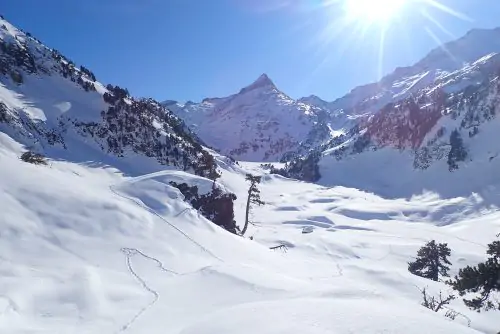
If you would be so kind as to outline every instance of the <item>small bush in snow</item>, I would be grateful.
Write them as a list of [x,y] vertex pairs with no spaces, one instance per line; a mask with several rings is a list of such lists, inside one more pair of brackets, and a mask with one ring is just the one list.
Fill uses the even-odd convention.
[[27,151],[21,155],[21,160],[32,164],[41,165],[47,165],[47,162],[44,156],[40,154],[29,151]]
[[[440,292],[438,297],[428,295],[426,290],[425,287],[422,291],[421,290],[423,299],[422,303],[422,307],[423,306],[434,311],[434,312],[438,312],[451,302],[453,300],[456,298],[454,295],[451,295],[444,297],[441,292]],[[450,316],[451,318],[451,313]]]

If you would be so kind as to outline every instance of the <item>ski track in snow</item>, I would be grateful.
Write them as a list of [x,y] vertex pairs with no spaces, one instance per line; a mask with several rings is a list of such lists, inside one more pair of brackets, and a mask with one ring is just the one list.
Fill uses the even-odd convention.
[[134,255],[138,254],[147,259],[153,261],[157,263],[159,269],[165,272],[177,275],[181,275],[181,274],[175,271],[165,268],[162,262],[156,258],[150,256],[135,248],[122,248],[121,251],[129,258]]
[[167,273],[177,275],[187,275],[192,273],[186,273],[182,274],[172,270],[165,268],[162,262],[156,258],[148,255],[139,250],[135,248],[122,248],[121,251],[126,257],[126,263],[128,270],[135,279],[139,282],[143,289],[154,296],[153,300],[145,306],[136,314],[124,325],[116,333],[122,333],[126,331],[146,312],[159,300],[160,294],[155,290],[148,286],[144,279],[138,274],[134,270],[132,266],[131,258],[135,255],[139,255],[148,260],[155,262],[160,270]]
[[[135,248],[122,248],[121,252],[125,254],[127,267],[132,276],[140,283],[144,290],[155,296],[149,304],[145,306],[124,325],[120,329],[117,333],[121,333],[125,332],[146,312],[159,300],[160,294],[155,290],[149,287],[145,281],[134,270],[131,263],[131,257],[137,254],[156,263],[159,269],[170,274],[179,275],[186,275],[190,273],[181,274],[175,271],[165,268],[162,262],[156,258],[150,256]],[[156,216],[180,233],[186,238],[212,257],[222,262],[224,261],[218,257],[205,247],[193,239],[186,233],[167,220],[154,210],[133,198],[120,193],[113,186],[109,186],[110,191],[118,196],[131,201],[143,209]],[[187,208],[175,215],[176,218],[191,208]]]
[[[166,268],[162,262],[156,258],[148,255],[141,251],[135,248],[122,248],[121,252],[125,255],[127,268],[131,275],[139,282],[143,289],[154,296],[153,300],[139,311],[124,325],[116,332],[118,333],[122,333],[126,331],[145,313],[152,307],[157,303],[160,298],[159,292],[155,290],[148,286],[144,279],[133,269],[132,264],[131,258],[136,255],[139,255],[148,260],[152,261],[156,263],[158,268],[162,271],[176,276],[184,276],[196,273],[204,269],[210,268],[211,266],[204,267],[198,270],[190,272],[184,273],[180,273],[170,269]],[[339,276],[342,276],[341,269],[337,263],[340,274]],[[15,310],[15,306],[11,308]]]
[[[124,325],[115,333],[124,333],[144,314],[156,304],[160,298],[159,292],[151,288],[146,282],[133,268],[131,258],[135,255],[139,255],[148,260],[155,262],[160,270],[167,273],[175,275],[188,275],[197,271],[189,273],[180,273],[170,269],[165,268],[162,262],[156,258],[148,255],[141,251],[135,248],[128,248],[125,247],[120,250],[125,255],[127,268],[130,273],[140,284],[144,290],[153,296],[153,300],[148,304],[142,308]],[[139,201],[133,198],[123,194],[116,190],[112,184],[109,188],[111,192],[120,197],[130,201],[159,218],[180,233],[186,238],[205,252],[219,261],[224,262],[221,258],[218,257],[205,247],[193,239],[186,233],[167,220],[154,210],[155,209],[150,208]],[[339,273],[329,278],[341,277],[344,276],[343,270],[341,266],[338,262],[334,262]],[[176,218],[192,208],[187,208],[174,215]],[[133,184],[134,180],[124,182]],[[140,178],[143,179],[148,177],[146,175]],[[387,257],[390,252],[386,255]]]
[[148,292],[154,296],[153,300],[149,304],[144,307],[136,314],[124,325],[116,333],[122,333],[126,331],[147,311],[159,300],[159,293],[153,289],[149,287],[146,283],[134,270],[131,263],[131,257],[136,254],[140,254],[148,259],[152,259],[160,264],[162,270],[164,270],[163,266],[160,261],[145,255],[141,252],[135,249],[127,248],[122,248],[121,251],[125,254],[127,267],[132,276],[140,283],[144,290]]
[[453,235],[454,234],[440,232],[436,231],[431,231],[427,229],[420,229],[422,228],[418,229],[421,231],[425,231],[442,235],[453,238],[460,241],[476,245],[484,248],[485,249],[489,248],[487,246],[487,245],[470,240]]

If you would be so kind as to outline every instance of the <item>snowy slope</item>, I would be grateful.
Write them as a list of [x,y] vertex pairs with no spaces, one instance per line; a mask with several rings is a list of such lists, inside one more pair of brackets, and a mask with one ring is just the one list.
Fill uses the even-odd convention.
[[[468,196],[472,193],[479,193],[484,201],[492,205],[499,205],[500,181],[498,174],[500,149],[498,138],[500,131],[500,120],[497,115],[500,99],[499,78],[495,77],[491,81],[471,91],[467,90],[448,97],[447,102],[440,106],[435,102],[423,108],[410,108],[408,114],[399,109],[387,109],[378,114],[367,124],[363,138],[368,139],[358,153],[349,154],[349,149],[364,141],[359,138],[343,144],[343,146],[326,150],[320,163],[321,183],[331,185],[343,185],[367,190],[389,197],[409,197],[427,191],[435,192],[445,197]],[[466,154],[462,159],[457,159],[452,153],[459,145]],[[462,145],[452,144],[453,132],[461,138]],[[368,175],[365,171],[367,164],[372,169]]]
[[[500,182],[497,171],[500,148],[498,141],[500,126],[498,115],[500,103],[500,70],[499,55],[483,57],[433,85],[422,88],[403,99],[386,105],[373,115],[359,119],[355,127],[313,151],[307,158],[294,159],[286,168],[286,175],[327,185],[340,185],[362,189],[387,197],[409,197],[427,191],[436,192],[445,197],[468,196],[473,192],[490,193],[484,196],[496,198],[495,192]],[[481,76],[481,81],[477,82],[471,79],[476,75]]]
[[[313,145],[317,146],[330,137],[331,120],[321,108],[298,102],[279,91],[267,75],[263,74],[252,84],[242,89],[238,93],[225,98],[206,99],[200,103],[187,102],[184,106],[168,100],[163,104],[185,121],[206,144],[238,160],[251,161],[279,161],[288,153],[303,152]],[[342,124],[334,124],[335,128]]]
[[[492,334],[500,325],[495,313],[477,314],[468,310],[458,301],[451,306],[463,314],[453,322],[420,306],[420,288],[427,286],[433,291],[446,290],[444,284],[425,281],[406,272],[406,263],[426,240],[433,238],[449,243],[453,251],[454,272],[464,264],[480,261],[484,255],[484,246],[500,228],[497,212],[482,216],[479,227],[476,218],[464,214],[456,224],[440,228],[435,214],[452,206],[467,206],[472,199],[457,201],[423,198],[415,201],[387,200],[355,190],[343,188],[329,189],[272,176],[264,177],[262,189],[266,206],[254,213],[259,225],[250,228],[255,241],[234,236],[214,226],[186,206],[179,192],[167,184],[169,180],[182,178],[188,182],[192,176],[169,171],[133,178],[123,177],[119,171],[53,160],[50,167],[35,166],[18,161],[17,156],[22,147],[3,134],[0,141],[1,171],[0,190],[2,215],[0,221],[2,228],[0,290],[0,331],[4,333],[164,333],[180,334],[251,333],[257,332],[274,334],[299,331],[310,333],[423,333],[478,333],[467,326],[469,319],[473,328]],[[239,195],[245,192],[243,169],[224,170],[221,183]],[[279,244],[288,244],[288,252],[271,251],[267,247]],[[311,226],[315,232],[305,235],[301,233],[303,226]],[[240,196],[239,211],[244,205],[244,197]]]

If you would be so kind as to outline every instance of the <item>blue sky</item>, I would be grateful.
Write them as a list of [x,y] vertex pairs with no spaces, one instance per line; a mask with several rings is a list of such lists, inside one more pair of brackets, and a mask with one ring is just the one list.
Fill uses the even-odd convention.
[[[341,23],[344,13],[341,5],[324,7],[325,0],[11,0],[2,2],[0,12],[12,23],[36,36],[49,46],[57,49],[74,61],[93,70],[100,81],[127,87],[134,95],[166,99],[199,101],[205,97],[225,96],[236,92],[256,79],[261,73],[267,73],[281,90],[295,98],[314,94],[329,101],[341,96],[356,86],[377,80],[381,73],[386,74],[398,66],[404,66],[416,62],[438,44],[424,28],[429,28],[440,40],[445,41],[460,37],[472,28],[491,28],[500,26],[500,0],[439,0],[442,4],[467,15],[469,19],[461,19],[428,5],[426,11],[438,21],[441,28],[418,13],[422,5],[410,5],[388,26],[384,46],[383,60],[379,67],[381,26],[377,24],[367,29],[363,37],[355,33],[360,22],[347,26]],[[337,33],[341,27],[344,33]]]

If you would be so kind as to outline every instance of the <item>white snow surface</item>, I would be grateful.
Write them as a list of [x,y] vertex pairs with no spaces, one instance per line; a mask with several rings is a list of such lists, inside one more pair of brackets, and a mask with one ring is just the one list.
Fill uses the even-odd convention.
[[[30,165],[19,160],[23,147],[4,134],[0,134],[0,210],[0,333],[159,333],[182,334],[261,333],[271,334],[290,333],[446,333],[497,333],[500,319],[494,312],[478,313],[467,310],[458,299],[449,306],[462,314],[454,322],[422,307],[419,288],[428,287],[432,293],[449,292],[449,287],[408,274],[407,264],[426,241],[433,239],[448,243],[452,249],[452,275],[465,264],[474,264],[484,259],[486,246],[500,230],[500,214],[494,210],[475,215],[464,211],[453,223],[443,226],[439,212],[468,206],[475,199],[443,199],[433,196],[410,199],[386,199],[351,188],[328,188],[264,174],[260,187],[266,206],[254,209],[253,220],[257,223],[248,230],[252,240],[235,236],[213,225],[186,204],[178,190],[169,186],[171,179],[206,186],[207,181],[183,172],[167,171],[127,178],[115,168],[51,160],[49,166]],[[237,194],[236,217],[238,224],[242,224],[247,186],[243,176],[247,172],[262,174],[257,164],[244,163],[243,167],[225,165],[222,160],[223,174],[220,183]],[[280,244],[287,245],[287,252],[267,248]],[[303,227],[312,229],[312,233],[302,234]]]

